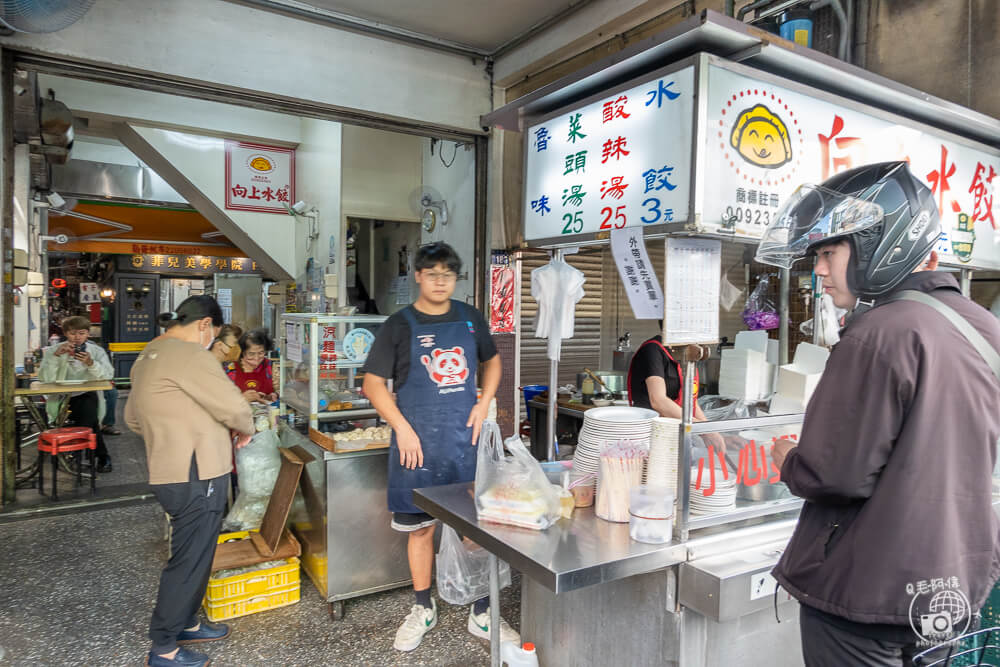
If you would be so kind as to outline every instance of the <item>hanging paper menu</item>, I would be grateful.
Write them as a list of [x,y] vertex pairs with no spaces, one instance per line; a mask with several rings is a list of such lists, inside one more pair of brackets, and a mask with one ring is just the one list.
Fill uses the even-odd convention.
[[721,254],[721,241],[713,240],[682,238],[667,238],[666,243],[665,317],[663,338],[666,345],[716,343],[719,339],[719,313]]
[[660,319],[664,316],[663,294],[654,269],[649,259],[641,228],[626,228],[611,232],[611,245],[614,258],[626,293],[636,319]]

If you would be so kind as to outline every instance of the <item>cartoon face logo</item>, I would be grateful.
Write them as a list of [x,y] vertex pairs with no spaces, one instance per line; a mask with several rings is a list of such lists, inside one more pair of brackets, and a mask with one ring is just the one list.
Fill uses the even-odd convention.
[[270,159],[261,154],[254,154],[247,159],[247,164],[250,168],[259,173],[269,173],[274,170],[274,165]]
[[258,384],[255,380],[251,380],[247,382],[246,381],[246,386],[247,390],[256,390]]
[[730,142],[743,159],[752,164],[769,169],[775,169],[791,161],[792,157],[792,150],[787,128],[781,118],[763,104],[758,104],[741,112],[731,131]]
[[450,349],[434,349],[430,356],[422,355],[419,359],[426,369],[431,379],[440,387],[460,385],[464,383],[469,374],[468,366],[463,348],[457,346]]

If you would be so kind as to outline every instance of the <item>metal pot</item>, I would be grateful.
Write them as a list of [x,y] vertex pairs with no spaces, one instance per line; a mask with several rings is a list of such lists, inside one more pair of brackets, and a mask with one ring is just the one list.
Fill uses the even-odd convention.
[[[594,374],[603,381],[610,391],[617,395],[623,394],[627,391],[626,382],[626,373],[619,371],[595,371]],[[576,375],[576,383],[577,387],[581,387],[585,378],[588,377],[587,373],[583,372]],[[595,382],[595,392],[604,392],[604,389]]]

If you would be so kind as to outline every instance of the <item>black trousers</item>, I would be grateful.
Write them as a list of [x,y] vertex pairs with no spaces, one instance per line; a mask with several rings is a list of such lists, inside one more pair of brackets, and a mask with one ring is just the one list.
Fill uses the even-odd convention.
[[109,456],[101,429],[101,423],[98,418],[99,410],[99,398],[97,392],[86,392],[69,399],[70,416],[68,422],[78,426],[90,427],[96,433],[96,454],[99,462],[107,461]]
[[916,646],[917,636],[911,629],[901,627],[894,631],[884,632],[882,637],[878,638],[866,628],[845,619],[834,618],[801,604],[800,609],[800,628],[803,656],[806,667],[912,667],[913,656],[919,652]]
[[149,635],[154,653],[162,655],[175,649],[177,636],[184,629],[198,624],[198,610],[206,590],[227,500],[228,474],[209,480],[199,480],[196,465],[193,457],[189,481],[184,483],[150,485],[152,491],[163,508],[170,515],[172,526],[172,555],[161,574],[157,601],[151,618]]

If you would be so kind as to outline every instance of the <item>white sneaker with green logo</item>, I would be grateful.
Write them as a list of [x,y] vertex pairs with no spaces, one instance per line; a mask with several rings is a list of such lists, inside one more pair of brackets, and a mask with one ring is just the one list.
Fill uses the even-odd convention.
[[[474,613],[474,607],[470,607],[467,627],[469,632],[473,635],[480,638],[490,640],[490,614],[489,609],[478,615]],[[513,642],[520,646],[520,635],[501,616],[500,623],[500,642]]]
[[432,608],[430,609],[418,604],[413,605],[409,613],[395,635],[394,648],[401,651],[412,651],[418,647],[426,633],[435,627],[438,617],[436,603],[432,598]]

